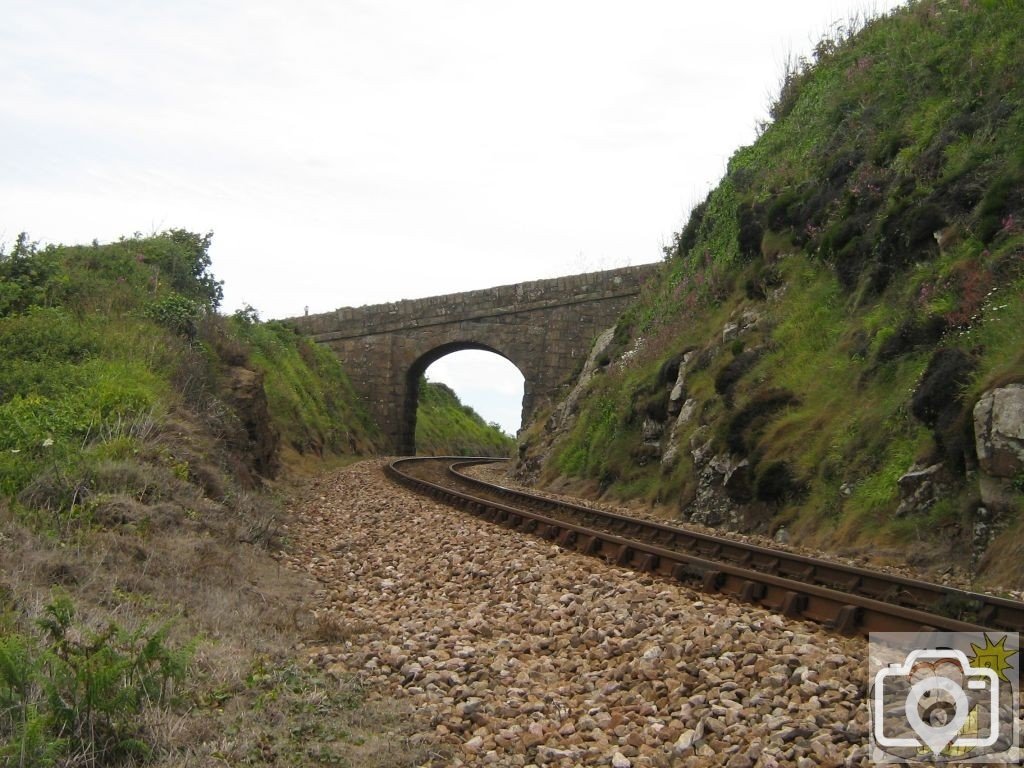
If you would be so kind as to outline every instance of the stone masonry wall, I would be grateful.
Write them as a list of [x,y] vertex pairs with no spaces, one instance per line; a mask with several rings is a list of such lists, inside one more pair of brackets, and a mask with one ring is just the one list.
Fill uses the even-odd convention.
[[413,452],[418,378],[432,362],[451,352],[463,349],[487,349],[508,358],[524,375],[523,415],[526,420],[542,403],[550,401],[577,370],[597,334],[613,325],[638,294],[643,281],[655,272],[658,265],[646,265],[357,308],[342,308],[332,312],[291,319],[290,323],[332,348],[343,362],[348,375],[397,453]]

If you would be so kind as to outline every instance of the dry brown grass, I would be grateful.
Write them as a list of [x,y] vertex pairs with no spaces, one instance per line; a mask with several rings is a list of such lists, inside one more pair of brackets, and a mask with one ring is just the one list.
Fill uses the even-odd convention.
[[368,622],[359,620],[346,620],[334,611],[318,611],[314,616],[311,638],[314,642],[324,644],[339,644],[358,636],[373,632],[374,626]]
[[302,648],[315,644],[337,644],[373,628],[348,622],[331,613],[314,614],[312,598],[317,585],[301,573],[282,567],[272,552],[286,544],[280,536],[285,507],[268,494],[231,489],[224,502],[209,499],[201,487],[145,464],[117,463],[91,478],[90,495],[74,518],[55,532],[47,514],[0,504],[0,614],[14,615],[21,626],[30,628],[57,585],[66,591],[76,604],[78,621],[86,628],[100,629],[112,621],[127,629],[170,625],[169,643],[176,647],[195,645],[190,670],[175,708],[146,710],[140,720],[156,766],[299,765],[410,766],[434,763],[431,743],[415,741],[415,715],[392,702],[371,701],[354,678],[338,679],[307,663]]

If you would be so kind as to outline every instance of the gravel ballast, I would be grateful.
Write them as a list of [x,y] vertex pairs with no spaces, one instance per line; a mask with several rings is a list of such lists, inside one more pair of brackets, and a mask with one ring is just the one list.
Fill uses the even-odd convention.
[[869,723],[864,697],[867,673],[866,642],[830,634],[819,627],[687,588],[672,581],[633,572],[488,523],[405,490],[385,479],[380,459],[358,463],[319,481],[293,511],[286,563],[313,575],[321,584],[316,600],[348,638],[306,649],[310,659],[336,675],[356,674],[377,694],[410,700],[423,719],[424,737],[447,747],[449,765],[769,766],[867,765]]

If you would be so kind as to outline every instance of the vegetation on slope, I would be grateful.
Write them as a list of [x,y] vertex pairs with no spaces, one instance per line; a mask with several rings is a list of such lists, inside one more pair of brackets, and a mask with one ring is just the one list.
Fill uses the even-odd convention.
[[417,453],[421,455],[448,456],[510,456],[515,446],[515,440],[503,432],[499,425],[493,423],[489,424],[470,406],[462,404],[453,390],[445,384],[438,382],[430,382],[421,377],[419,392],[415,438]]
[[[915,555],[1021,582],[1020,557],[1000,573],[1006,542],[1019,537],[1022,478],[1016,479],[1017,500],[994,522],[979,506],[971,412],[983,391],[1024,379],[1024,40],[1024,6],[1018,3],[924,0],[821,41],[812,58],[787,73],[769,124],[754,145],[737,150],[720,185],[695,210],[666,253],[662,279],[620,323],[602,375],[596,378],[571,432],[557,443],[545,472],[587,478],[618,495],[679,504],[684,517],[774,534],[783,525],[806,542],[867,551],[881,542],[915,545]],[[941,465],[935,500],[902,511],[898,479],[912,468]],[[670,390],[681,379],[696,412],[671,435]],[[733,486],[725,499],[711,499],[707,456],[723,457],[718,467]],[[993,526],[1009,530],[977,562]],[[720,502],[733,508],[725,517],[707,505]],[[663,456],[670,439],[679,447],[678,456]],[[544,441],[538,425],[529,440],[535,446]]]
[[[22,235],[10,253],[0,254],[0,606],[0,764],[18,766],[139,764],[240,764],[380,763],[373,756],[374,728],[389,728],[399,736],[409,726],[394,713],[365,709],[357,682],[330,678],[295,661],[296,642],[340,642],[355,629],[313,619],[308,600],[316,585],[281,567],[273,555],[282,544],[280,503],[266,483],[284,462],[374,450],[380,443],[375,429],[358,405],[337,359],[278,323],[260,323],[252,310],[227,318],[215,314],[222,288],[209,272],[209,237],[178,230],[101,245],[38,249]],[[386,765],[423,762],[377,742]]]

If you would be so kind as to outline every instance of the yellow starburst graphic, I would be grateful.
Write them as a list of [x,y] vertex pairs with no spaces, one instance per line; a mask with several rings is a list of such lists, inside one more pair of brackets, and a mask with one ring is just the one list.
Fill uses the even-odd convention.
[[986,632],[985,637],[985,645],[981,646],[971,643],[971,648],[975,656],[969,658],[972,667],[990,669],[996,673],[1001,681],[1010,682],[1004,672],[1014,666],[1008,662],[1009,658],[1017,654],[1017,650],[1006,649],[1005,644],[1007,637],[1003,636],[997,643],[993,643]]

